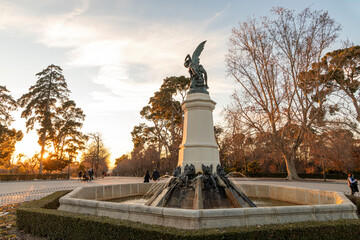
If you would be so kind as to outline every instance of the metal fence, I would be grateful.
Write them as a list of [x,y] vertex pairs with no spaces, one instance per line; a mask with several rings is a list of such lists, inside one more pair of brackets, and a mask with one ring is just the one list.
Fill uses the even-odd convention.
[[31,190],[20,192],[8,193],[4,194],[0,194],[0,206],[2,206],[10,204],[20,203],[39,199],[46,196],[58,191],[68,190],[72,190],[78,187],[76,186],[71,186],[69,187],[61,187],[51,188],[36,190]]

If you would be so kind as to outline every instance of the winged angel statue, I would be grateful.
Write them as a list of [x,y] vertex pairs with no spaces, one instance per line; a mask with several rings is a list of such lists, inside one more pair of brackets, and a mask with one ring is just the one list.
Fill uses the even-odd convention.
[[193,52],[192,57],[188,54],[185,59],[184,66],[189,69],[190,79],[191,79],[190,90],[187,94],[199,92],[202,93],[207,93],[209,92],[205,89],[208,89],[207,80],[207,74],[205,70],[201,64],[200,65],[200,61],[199,57],[203,50],[205,45],[206,41],[203,41],[203,42],[199,44],[195,51]]

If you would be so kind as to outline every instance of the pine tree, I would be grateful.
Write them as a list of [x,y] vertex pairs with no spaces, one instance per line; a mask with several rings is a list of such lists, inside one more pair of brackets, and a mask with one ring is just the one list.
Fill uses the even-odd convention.
[[37,129],[36,129],[39,136],[39,144],[41,145],[40,160],[39,174],[42,174],[43,160],[46,144],[54,134],[53,120],[55,119],[57,107],[68,100],[68,95],[70,92],[68,88],[64,77],[62,73],[62,69],[58,66],[50,65],[45,69],[35,75],[38,77],[37,83],[29,88],[29,92],[23,95],[18,101],[21,107],[25,108],[20,116],[27,119],[26,123],[27,131],[34,129],[36,124]]
[[88,137],[80,131],[83,124],[82,122],[85,118],[85,114],[83,113],[82,109],[77,107],[74,101],[70,100],[63,103],[56,111],[56,118],[53,125],[54,127],[53,135],[51,137],[51,141],[53,145],[55,151],[53,155],[53,160],[57,162],[62,162],[67,167],[71,162],[77,155],[79,151],[85,149],[85,144],[88,139]]
[[11,157],[15,150],[15,146],[16,142],[21,140],[23,136],[22,132],[15,129],[9,129],[10,124],[13,120],[12,116],[11,116],[10,112],[17,109],[17,103],[10,94],[9,90],[7,90],[6,86],[0,86],[0,165],[5,165],[10,162]]
[[10,94],[9,90],[7,90],[6,86],[0,86],[0,124],[4,126],[8,126],[13,119],[11,115],[10,116],[10,112],[16,110],[17,108],[17,103],[12,97]]

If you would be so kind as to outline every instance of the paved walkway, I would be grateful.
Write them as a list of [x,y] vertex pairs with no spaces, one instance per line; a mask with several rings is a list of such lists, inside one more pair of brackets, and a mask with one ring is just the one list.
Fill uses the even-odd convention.
[[[26,191],[30,191],[47,189],[52,188],[80,187],[84,186],[105,185],[125,183],[138,183],[143,181],[143,178],[137,177],[106,177],[103,179],[96,179],[90,182],[81,182],[76,179],[64,180],[60,180],[16,181],[0,182],[0,194],[12,193]],[[329,190],[341,192],[348,192],[350,191],[348,186],[346,180],[328,180],[326,183],[322,180],[314,180],[292,181],[288,181],[280,179],[246,178],[248,179],[239,178],[235,178],[236,181],[240,183],[257,184],[263,184],[278,185],[300,187],[316,189]]]
[[19,192],[27,191],[42,190],[52,188],[64,188],[69,187],[67,188],[74,187],[72,188],[87,186],[102,185],[106,185],[124,183],[133,183],[142,182],[144,178],[130,177],[106,177],[103,179],[96,179],[90,182],[81,182],[77,179],[63,180],[44,180],[22,181],[6,181],[0,182],[0,194],[12,193]]
[[105,185],[124,183],[131,183],[142,182],[143,180],[142,178],[122,177],[107,177],[104,179],[97,179],[90,182],[82,182],[76,179],[64,180],[54,180],[22,181],[0,182],[0,207],[5,205],[24,202],[35,200],[46,196],[54,192],[64,190],[72,190],[78,187],[88,186]]
[[276,185],[289,186],[305,188],[317,189],[324,190],[328,190],[340,192],[347,194],[350,194],[350,189],[347,184],[347,180],[328,180],[325,182],[322,180],[318,180],[310,179],[312,180],[293,181],[289,181],[281,179],[250,179],[252,178],[247,179],[243,179],[237,178],[236,181],[241,184],[241,183],[252,184],[259,184]]
[[[63,180],[54,180],[22,181],[0,182],[0,206],[8,204],[29,201],[41,198],[56,191],[65,190],[71,190],[80,187],[86,186],[107,185],[124,183],[139,183],[143,181],[143,178],[135,177],[107,177],[103,179],[99,179],[89,182],[81,182],[77,179]],[[322,180],[287,181],[278,179],[248,178],[237,178],[235,179],[238,183],[278,185],[287,186],[336,191],[348,194],[351,194],[348,186],[346,180],[329,180],[325,182]]]

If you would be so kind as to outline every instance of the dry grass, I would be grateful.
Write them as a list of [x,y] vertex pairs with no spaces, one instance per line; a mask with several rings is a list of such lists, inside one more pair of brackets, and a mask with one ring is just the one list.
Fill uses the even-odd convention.
[[29,235],[18,230],[16,226],[16,209],[22,204],[9,204],[11,205],[1,206],[0,209],[0,239],[3,240],[7,239],[10,240],[43,240],[46,238],[41,238]]

